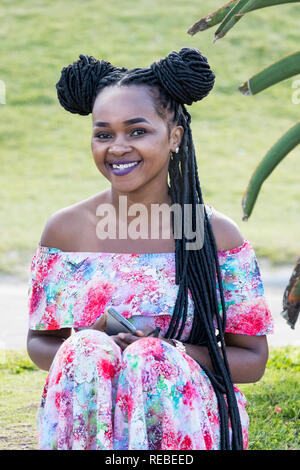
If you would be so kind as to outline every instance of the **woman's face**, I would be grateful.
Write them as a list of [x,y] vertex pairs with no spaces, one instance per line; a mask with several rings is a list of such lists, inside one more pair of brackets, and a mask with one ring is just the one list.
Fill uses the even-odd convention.
[[93,121],[93,131],[91,145],[92,151],[96,165],[100,172],[111,182],[112,188],[121,193],[127,193],[142,190],[151,189],[157,191],[159,187],[165,192],[167,185],[168,168],[170,152],[175,150],[180,144],[183,131],[182,127],[173,126],[169,134],[166,120],[162,119],[156,112],[153,100],[147,87],[133,85],[120,87],[114,86],[105,88],[98,96],[95,102],[92,115]]

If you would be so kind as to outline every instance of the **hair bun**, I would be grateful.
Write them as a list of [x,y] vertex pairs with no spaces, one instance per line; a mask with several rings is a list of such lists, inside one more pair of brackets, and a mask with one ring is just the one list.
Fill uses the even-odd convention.
[[116,71],[120,70],[103,60],[97,60],[92,56],[87,56],[80,53],[79,60],[62,69],[60,79],[56,85],[58,99],[61,105],[68,111],[72,113],[76,113],[82,115],[87,115],[92,112],[93,102],[99,82],[107,75]]
[[178,52],[173,51],[165,58],[157,62],[153,63],[150,67],[158,80],[166,91],[177,101],[181,104],[185,104],[189,105],[204,98],[210,92],[214,85],[215,76],[208,63],[207,59],[203,56],[199,50],[191,48],[183,48]]

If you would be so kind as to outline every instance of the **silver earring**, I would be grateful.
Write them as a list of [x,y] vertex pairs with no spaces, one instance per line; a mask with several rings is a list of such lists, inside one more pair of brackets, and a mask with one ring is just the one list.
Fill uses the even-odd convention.
[[175,151],[176,154],[180,153],[179,152],[179,147],[177,147]]

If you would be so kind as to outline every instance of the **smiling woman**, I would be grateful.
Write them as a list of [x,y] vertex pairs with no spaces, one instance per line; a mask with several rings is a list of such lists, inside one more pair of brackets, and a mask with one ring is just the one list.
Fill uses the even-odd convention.
[[[141,162],[141,160],[131,161],[117,160],[113,160],[106,163],[109,167],[113,174],[120,175],[124,175],[129,173],[136,166]],[[131,125],[132,126],[139,123],[145,123],[151,126],[150,122],[143,118],[139,117],[123,121],[123,125],[129,127],[129,137],[136,137],[141,136],[147,133],[147,130],[143,128],[135,128],[131,129]],[[100,140],[110,139],[112,136],[107,133],[101,132],[99,133],[95,133],[95,137]],[[105,122],[97,121],[94,125],[95,129],[104,127],[109,128],[110,124]],[[121,157],[123,154],[121,152]]]
[[[143,202],[137,192],[142,187],[144,198],[148,194],[146,201],[152,202],[152,194],[161,195],[161,200],[156,202],[169,202],[166,182],[167,180],[170,155],[180,144],[184,128],[180,126],[174,126],[169,134],[165,119],[159,116],[154,106],[152,97],[147,86],[132,85],[129,87],[125,86],[107,87],[100,93],[95,101],[92,114],[94,123],[92,142],[92,151],[97,168],[112,184],[112,196],[113,202],[118,192],[127,193],[138,202]],[[106,116],[107,122],[103,122],[102,116]],[[130,173],[130,177],[120,178]],[[129,116],[134,116],[130,119],[125,118]]]
[[[272,331],[272,320],[265,298],[256,257],[250,242],[244,239],[234,221],[203,203],[190,124],[191,117],[185,106],[203,99],[213,87],[215,77],[206,59],[198,50],[184,48],[147,68],[126,69],[114,67],[108,62],[81,55],[78,61],[63,69],[57,88],[59,101],[66,110],[83,115],[92,114],[93,127],[91,145],[96,168],[109,181],[110,189],[52,215],[47,223],[32,262],[29,296],[30,329],[28,335],[28,353],[38,366],[49,371],[38,415],[40,449],[158,449],[247,449],[248,417],[245,409],[246,399],[233,383],[258,381],[263,374],[268,355],[266,335]],[[153,206],[180,207],[180,220],[171,212],[161,221],[159,215],[148,221],[148,237],[122,237],[124,226],[129,234],[136,205],[151,215]],[[110,305],[134,324],[137,333],[106,334],[106,310]],[[111,207],[118,220],[118,236],[101,239],[97,236],[98,216],[105,207]],[[189,248],[189,237],[184,230],[179,238],[175,236],[178,226],[183,227],[188,221],[195,236],[203,229],[203,244]],[[203,208],[202,226],[196,224],[199,205]],[[126,220],[122,215],[120,203],[125,197],[126,203]],[[167,239],[162,236],[167,227],[170,231]]]

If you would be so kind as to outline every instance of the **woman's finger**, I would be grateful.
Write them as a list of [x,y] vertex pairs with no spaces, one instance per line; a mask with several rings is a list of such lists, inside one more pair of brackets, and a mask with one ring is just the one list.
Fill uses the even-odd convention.
[[101,331],[105,331],[106,327],[106,312],[104,312],[101,316],[101,317],[96,320],[92,327],[92,329],[95,329]]
[[139,339],[140,339],[141,336],[145,336],[143,334],[140,336],[136,336],[129,333],[119,333],[119,334],[114,336],[113,338],[115,342],[119,345],[122,350],[123,350],[131,344]]
[[129,345],[120,339],[118,335],[115,335],[111,336],[111,337],[116,344],[120,347],[122,351]]
[[124,342],[128,344],[130,344],[138,339],[139,339],[139,337],[130,333],[119,333],[117,336]]

